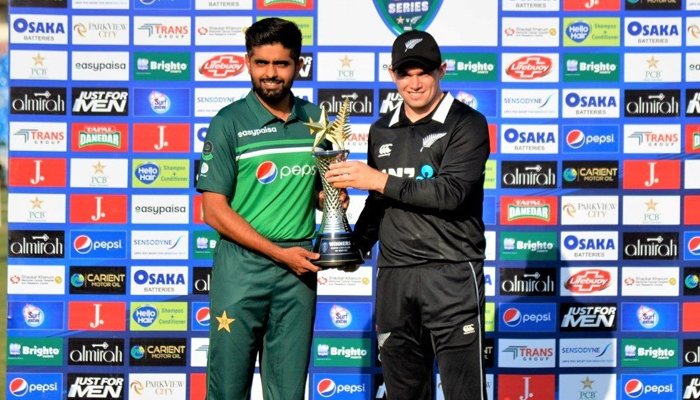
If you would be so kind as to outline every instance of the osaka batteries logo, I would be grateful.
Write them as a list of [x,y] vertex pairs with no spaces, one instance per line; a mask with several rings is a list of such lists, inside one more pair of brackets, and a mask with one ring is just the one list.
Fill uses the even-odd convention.
[[256,177],[258,181],[262,184],[268,184],[273,182],[277,178],[278,172],[278,168],[273,162],[269,161],[265,161],[259,165],[256,172]]

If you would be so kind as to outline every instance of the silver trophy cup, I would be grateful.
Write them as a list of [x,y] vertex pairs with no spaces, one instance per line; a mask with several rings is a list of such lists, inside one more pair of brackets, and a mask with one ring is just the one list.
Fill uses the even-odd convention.
[[360,250],[352,243],[352,232],[340,198],[340,190],[328,183],[324,176],[332,163],[345,161],[349,152],[348,150],[321,150],[312,152],[321,178],[324,193],[323,214],[320,228],[317,232],[313,252],[320,253],[320,258],[311,262],[320,268],[348,267],[359,265],[363,262]]

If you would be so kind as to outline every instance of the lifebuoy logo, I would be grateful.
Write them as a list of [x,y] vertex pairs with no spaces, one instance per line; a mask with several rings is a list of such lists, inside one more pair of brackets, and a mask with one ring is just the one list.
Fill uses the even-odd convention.
[[242,73],[245,69],[245,59],[237,54],[221,54],[210,58],[202,64],[198,70],[199,74],[206,78],[213,79],[224,79],[236,76]]
[[538,55],[527,55],[519,58],[515,60],[506,68],[505,73],[510,77],[517,80],[535,80],[546,76],[553,70],[553,63],[550,57]]

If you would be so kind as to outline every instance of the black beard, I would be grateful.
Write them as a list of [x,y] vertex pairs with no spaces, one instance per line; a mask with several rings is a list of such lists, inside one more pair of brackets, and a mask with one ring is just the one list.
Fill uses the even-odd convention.
[[291,92],[291,88],[284,86],[281,90],[277,91],[267,90],[263,89],[261,84],[259,85],[254,84],[253,89],[260,99],[269,104],[274,105],[280,104],[282,102],[287,100]]

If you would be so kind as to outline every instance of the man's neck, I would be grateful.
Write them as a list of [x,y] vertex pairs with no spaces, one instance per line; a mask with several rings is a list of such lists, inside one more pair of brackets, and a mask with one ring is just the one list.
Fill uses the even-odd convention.
[[291,113],[292,109],[292,101],[291,94],[284,99],[277,103],[268,103],[255,93],[256,96],[262,105],[274,116],[278,118],[283,121],[287,121]]
[[404,101],[403,105],[405,114],[408,119],[413,123],[414,123],[424,118],[432,113],[437,107],[444,96],[444,92],[440,92],[440,95],[435,97],[429,104],[422,108],[418,109],[412,108],[408,106]]

